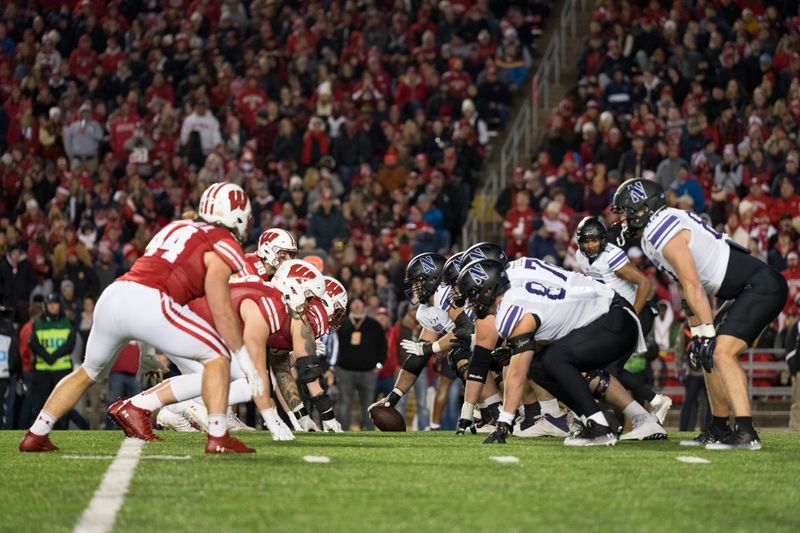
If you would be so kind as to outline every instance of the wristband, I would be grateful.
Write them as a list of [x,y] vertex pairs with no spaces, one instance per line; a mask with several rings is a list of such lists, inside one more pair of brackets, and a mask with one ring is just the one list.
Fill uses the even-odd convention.
[[695,336],[698,337],[711,338],[716,336],[715,328],[713,324],[702,324],[690,328],[690,331],[693,337]]
[[472,420],[474,408],[474,404],[465,401],[463,404],[461,409],[460,418],[465,419]]
[[436,341],[431,344],[432,353],[439,353],[441,350],[440,346],[439,341]]
[[501,411],[498,417],[498,422],[503,422],[511,426],[514,422],[515,417],[514,414],[510,414],[504,411]]

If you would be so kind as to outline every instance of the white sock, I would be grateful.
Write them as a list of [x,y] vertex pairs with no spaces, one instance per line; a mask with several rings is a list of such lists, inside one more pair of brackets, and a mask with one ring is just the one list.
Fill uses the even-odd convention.
[[227,431],[227,416],[224,414],[208,414],[208,432],[209,436],[216,437],[220,437],[224,436]]
[[502,401],[502,399],[499,394],[495,393],[484,401],[486,407]]
[[633,401],[624,408],[623,413],[627,418],[632,418],[638,415],[647,415],[648,413],[638,402]]
[[30,431],[35,434],[41,436],[49,434],[57,420],[51,415],[42,409],[37,417],[34,423],[30,428]]
[[598,411],[588,417],[588,420],[592,420],[601,425],[604,426],[608,427],[609,425],[608,421],[604,415],[601,411]]
[[229,405],[236,405],[236,404],[249,402],[252,398],[249,385],[244,377],[234,381],[230,384],[228,401]]
[[559,417],[563,415],[563,412],[560,407],[557,399],[552,399],[550,400],[539,400],[542,415],[543,414],[547,414],[553,417]]
[[186,400],[170,405],[164,406],[164,408],[176,414],[181,415],[185,412],[187,408],[193,400]]
[[156,392],[145,391],[130,399],[130,401],[134,406],[151,412],[162,407],[164,405]]
[[462,405],[460,414],[460,418],[470,420],[474,415],[474,404],[465,401]]
[[202,393],[202,374],[199,373],[177,376],[169,380],[172,391],[178,402],[188,400],[200,397]]

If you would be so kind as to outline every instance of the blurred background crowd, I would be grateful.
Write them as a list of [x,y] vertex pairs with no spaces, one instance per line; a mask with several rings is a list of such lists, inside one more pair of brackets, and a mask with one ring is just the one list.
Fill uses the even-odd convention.
[[[79,363],[98,294],[140,255],[154,232],[195,204],[204,188],[217,181],[234,181],[247,189],[255,210],[250,248],[263,228],[282,227],[297,235],[302,257],[315,254],[364,306],[359,311],[389,331],[389,343],[371,364],[383,361],[372,388],[392,381],[397,368],[399,334],[419,334],[401,301],[404,264],[416,253],[464,248],[458,239],[494,138],[500,136],[517,99],[526,96],[541,34],[555,1],[430,0],[318,1],[252,0],[0,1],[0,301],[10,328],[20,339],[21,364],[0,365],[0,386],[18,399],[5,425],[26,426],[34,374],[65,371],[66,358],[31,352],[31,330],[52,329],[63,313],[73,331],[72,364]],[[800,23],[797,0],[597,0],[577,65],[580,82],[549,114],[542,143],[531,150],[530,164],[514,170],[494,208],[505,221],[503,239],[510,256],[533,255],[571,268],[574,225],[586,214],[610,215],[608,207],[617,184],[636,175],[658,180],[670,193],[670,203],[696,212],[786,274],[793,292],[775,332],[796,321],[800,283],[797,250],[800,210],[797,130],[800,119]],[[640,249],[628,247],[629,257],[656,278],[663,312],[654,343],[664,353],[680,342],[676,290],[644,263]],[[112,372],[111,392],[100,391],[91,403],[135,391],[136,352],[132,346]],[[337,338],[330,363],[362,372],[363,360],[348,355]],[[418,413],[420,429],[428,414]]]

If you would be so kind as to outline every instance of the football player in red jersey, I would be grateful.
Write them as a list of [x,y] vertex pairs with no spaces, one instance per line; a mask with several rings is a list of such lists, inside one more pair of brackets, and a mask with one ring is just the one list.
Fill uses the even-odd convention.
[[[244,343],[254,358],[257,371],[264,383],[269,384],[266,353],[266,348],[289,349],[297,345],[298,368],[314,366],[314,339],[328,330],[327,313],[321,299],[325,294],[325,284],[322,274],[309,264],[298,260],[284,261],[274,277],[272,283],[266,283],[256,276],[237,277],[230,280],[233,305],[244,323]],[[234,362],[231,367],[231,387],[229,403],[234,404],[254,400],[274,440],[290,440],[294,438],[289,429],[279,418],[267,386],[262,394],[252,394],[241,368]],[[186,374],[171,379],[131,399],[156,395],[168,404],[197,397],[201,390],[201,376],[197,371],[197,362],[188,358],[166,354]],[[189,303],[189,308],[205,319],[212,319],[212,311],[207,298],[199,298]],[[312,356],[313,361],[304,361],[303,356]],[[196,423],[205,427],[204,421],[195,419]]]
[[[132,268],[105,290],[97,303],[94,322],[87,344],[85,361],[81,366],[58,384],[19,446],[21,451],[54,451],[58,449],[49,441],[49,433],[56,421],[73,407],[81,396],[91,385],[105,377],[116,359],[121,347],[131,339],[141,340],[166,353],[197,360],[203,364],[203,398],[209,410],[210,429],[206,449],[208,453],[249,452],[255,451],[227,434],[225,409],[227,405],[231,354],[236,359],[246,375],[254,393],[262,393],[264,385],[243,342],[241,324],[232,306],[228,281],[232,274],[247,268],[239,241],[244,240],[251,222],[251,205],[243,189],[235,184],[217,183],[208,188],[201,197],[197,215],[193,219],[172,222],[156,234]],[[148,397],[146,402],[118,401],[109,408],[109,414],[129,435],[152,440],[158,438],[151,431],[150,412],[162,405],[157,394]],[[203,296],[208,299],[215,327],[186,306],[191,300]]]
[[259,238],[258,247],[256,252],[246,254],[246,261],[255,271],[255,273],[265,281],[269,281],[283,261],[294,259],[297,255],[297,245],[295,239],[291,233],[285,230],[277,228],[271,228],[264,231]]

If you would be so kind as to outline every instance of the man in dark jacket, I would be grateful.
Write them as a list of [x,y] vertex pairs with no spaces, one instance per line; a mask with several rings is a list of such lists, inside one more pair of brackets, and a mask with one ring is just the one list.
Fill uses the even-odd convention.
[[[61,379],[67,376],[72,370],[73,363],[71,354],[74,349],[77,331],[74,325],[64,314],[61,307],[60,297],[58,293],[52,293],[45,298],[45,311],[34,323],[29,343],[33,354],[33,367],[31,389],[33,412],[39,412],[52,391]],[[55,425],[55,429],[66,429],[69,417],[64,417]]]
[[12,412],[8,413],[8,421],[4,423],[4,411],[6,403],[6,392],[10,395],[16,394],[14,386],[22,373],[19,355],[19,344],[17,332],[9,316],[14,313],[11,309],[0,307],[0,428],[12,429]]
[[333,203],[333,195],[330,190],[326,190],[321,194],[319,207],[310,217],[308,232],[314,237],[318,247],[326,251],[330,250],[334,240],[347,238],[349,234],[344,217],[340,208]]
[[384,331],[380,323],[366,315],[364,303],[360,298],[354,298],[350,304],[350,313],[337,333],[339,341],[339,356],[336,369],[336,381],[340,390],[340,400],[336,410],[344,431],[351,430],[352,420],[352,398],[354,393],[358,391],[361,410],[361,418],[360,425],[362,429],[374,429],[367,410],[374,397],[378,373],[387,355],[387,343]]
[[14,321],[19,324],[27,322],[27,310],[29,296],[36,284],[36,276],[32,265],[18,245],[10,245],[5,255],[0,261],[0,305],[14,309],[15,313]]
[[82,302],[83,298],[88,296],[96,299],[99,294],[99,282],[95,271],[78,259],[78,255],[74,250],[70,250],[67,255],[67,262],[57,281],[69,280],[73,283],[75,300]]

